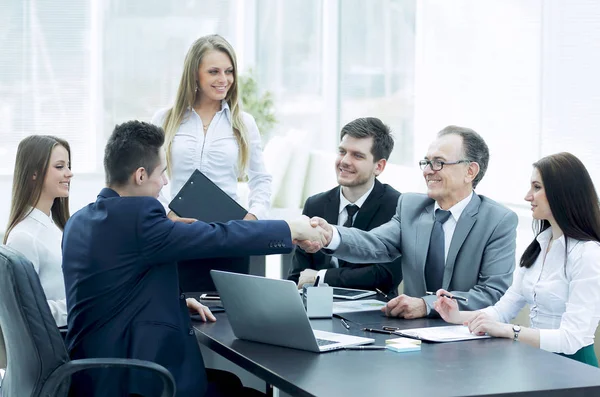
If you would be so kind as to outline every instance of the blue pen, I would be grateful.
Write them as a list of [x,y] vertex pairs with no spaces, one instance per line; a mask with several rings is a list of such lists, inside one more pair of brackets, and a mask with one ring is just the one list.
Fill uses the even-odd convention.
[[319,283],[320,276],[317,276],[315,280],[315,282],[313,286],[316,287],[320,284]]

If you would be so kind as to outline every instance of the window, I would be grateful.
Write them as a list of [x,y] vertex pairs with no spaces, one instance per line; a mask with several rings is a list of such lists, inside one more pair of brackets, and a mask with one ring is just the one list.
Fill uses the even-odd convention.
[[12,175],[17,146],[20,140],[31,134],[47,134],[59,136],[67,140],[72,148],[74,166],[78,172],[96,171],[96,116],[94,109],[95,80],[93,58],[94,49],[91,43],[96,35],[91,20],[92,3],[79,0],[62,0],[59,7],[54,0],[13,0],[0,4],[0,25],[2,29],[0,36],[0,47],[2,51],[0,63],[0,155],[4,160],[0,166],[0,174]]

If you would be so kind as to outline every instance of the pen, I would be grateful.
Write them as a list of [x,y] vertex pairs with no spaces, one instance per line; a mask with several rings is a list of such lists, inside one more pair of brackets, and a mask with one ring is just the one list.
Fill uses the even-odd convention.
[[388,296],[387,295],[377,288],[375,288],[376,292],[380,294],[384,297],[387,302],[391,301],[390,300]]
[[367,345],[363,346],[346,346],[345,349],[348,350],[384,350],[388,347],[385,346],[375,345]]
[[362,331],[369,332],[385,334],[389,335],[394,333],[393,332],[388,330],[375,329],[371,328],[363,328]]
[[[463,301],[466,303],[468,302],[468,298],[463,297],[454,295],[452,296],[445,294],[443,294],[441,295],[447,298]],[[436,293],[434,292],[427,291],[426,294],[429,295],[436,295]]]
[[391,332],[397,331],[400,329],[396,327],[384,326],[382,326],[382,329],[386,331],[393,331]]
[[340,319],[343,326],[348,330],[350,329],[350,325],[342,318]]
[[316,287],[320,284],[319,283],[320,276],[317,276],[316,278],[313,286]]

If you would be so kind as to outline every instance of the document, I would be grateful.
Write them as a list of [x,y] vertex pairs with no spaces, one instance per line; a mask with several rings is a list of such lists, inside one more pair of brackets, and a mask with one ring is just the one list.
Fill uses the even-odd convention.
[[231,220],[240,220],[244,218],[247,213],[247,211],[208,178],[198,170],[195,170],[188,180],[170,203],[169,208],[176,214],[181,217],[192,218],[208,223],[213,222],[227,222]]
[[482,336],[471,334],[467,326],[459,325],[454,326],[431,327],[400,330],[394,331],[394,334],[414,338],[421,340],[433,342],[448,342],[469,340],[491,338],[487,335]]
[[338,314],[355,312],[368,311],[375,311],[379,310],[386,305],[386,303],[373,299],[368,299],[364,300],[353,301],[339,302],[333,302],[333,314]]

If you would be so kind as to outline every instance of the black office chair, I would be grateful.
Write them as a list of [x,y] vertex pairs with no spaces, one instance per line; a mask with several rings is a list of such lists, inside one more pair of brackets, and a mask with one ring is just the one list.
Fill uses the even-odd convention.
[[151,370],[161,378],[163,386],[162,397],[175,397],[175,382],[168,370],[158,364],[142,360],[109,358],[84,359],[70,361],[63,340],[52,316],[37,274],[30,262],[10,247],[0,246],[0,327],[3,332],[6,350],[7,362],[6,372],[0,390],[0,395],[4,397],[14,396],[33,397],[67,397],[69,389],[71,375],[82,370],[116,367],[134,369]]

